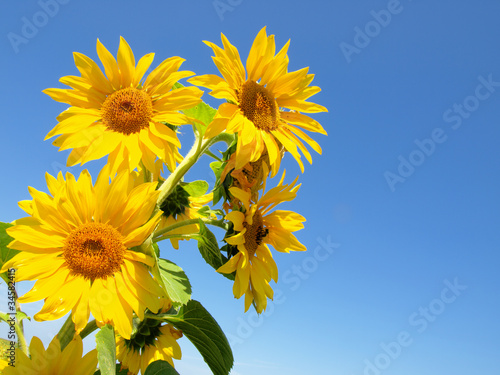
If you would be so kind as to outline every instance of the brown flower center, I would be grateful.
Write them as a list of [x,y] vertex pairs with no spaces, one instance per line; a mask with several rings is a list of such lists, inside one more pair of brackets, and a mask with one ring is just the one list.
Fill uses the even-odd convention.
[[88,279],[105,278],[113,274],[118,271],[123,263],[123,258],[126,248],[123,243],[123,236],[114,228],[110,224],[96,223],[87,223],[81,225],[72,231],[66,239],[63,249],[63,256],[69,269],[76,274]]
[[151,118],[153,110],[151,98],[145,91],[134,88],[126,88],[117,91],[108,96],[101,107],[102,119],[107,128],[113,131],[128,135],[135,133],[149,126],[149,122]]
[[261,215],[258,211],[253,215],[253,220],[251,225],[245,222],[243,225],[245,226],[246,230],[244,234],[245,242],[245,247],[249,253],[249,257],[253,256],[258,248],[262,243],[264,238],[268,234],[269,230],[263,226],[263,220]]
[[268,131],[275,130],[279,125],[280,116],[278,107],[275,98],[269,90],[263,86],[253,81],[248,80],[242,86],[239,95],[240,108],[244,116],[251,120],[256,127],[261,130]]

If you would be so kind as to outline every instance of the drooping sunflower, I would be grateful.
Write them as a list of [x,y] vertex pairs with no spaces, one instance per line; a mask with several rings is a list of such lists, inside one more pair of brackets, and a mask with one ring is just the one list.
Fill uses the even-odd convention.
[[254,301],[257,313],[260,313],[267,307],[267,298],[273,299],[273,291],[269,284],[272,278],[276,283],[278,279],[278,270],[268,245],[280,252],[305,251],[305,246],[299,242],[292,232],[302,229],[305,218],[295,212],[282,210],[270,211],[281,202],[293,200],[300,185],[295,186],[297,179],[290,184],[283,185],[284,175],[278,185],[267,192],[253,205],[250,201],[250,192],[234,187],[230,188],[230,192],[243,204],[243,211],[236,210],[228,213],[225,218],[230,220],[236,233],[225,238],[226,243],[237,247],[238,252],[225,264],[219,268],[218,272],[228,274],[237,271],[232,291],[236,299],[245,294],[245,312]]
[[[168,362],[174,367],[173,359],[181,360],[181,349],[177,340],[183,336],[182,332],[174,327],[170,323],[164,324],[158,320],[145,318],[145,320],[140,322],[133,337],[126,339],[117,334],[115,338],[116,342],[116,352],[117,360],[121,363],[121,367],[128,369],[128,374],[137,375],[140,370],[143,375],[149,364],[157,360],[163,360]],[[163,312],[169,310],[164,308]]]
[[180,79],[194,75],[191,71],[178,71],[184,59],[176,56],[166,59],[143,80],[144,75],[150,66],[154,57],[153,53],[143,56],[136,65],[133,53],[126,41],[121,37],[116,61],[108,50],[97,39],[97,53],[104,67],[105,75],[93,60],[80,53],[74,53],[75,64],[82,76],[65,76],[59,80],[71,89],[50,88],[43,91],[53,99],[72,106],[60,114],[57,119],[59,123],[47,134],[46,139],[59,135],[53,143],[61,150],[73,149],[68,158],[67,165],[72,166],[78,163],[82,164],[109,155],[110,172],[113,176],[120,168],[128,168],[130,172],[142,161],[148,169],[153,170],[153,164],[157,157],[173,169],[176,163],[181,157],[178,151],[180,143],[175,131],[161,122],[176,126],[191,123],[191,119],[179,112],[179,110],[190,108],[201,102],[202,91],[195,87],[184,87],[172,90],[173,85]]
[[204,42],[213,49],[215,55],[213,59],[223,78],[216,75],[202,75],[188,79],[189,83],[205,87],[212,90],[210,94],[216,98],[229,101],[220,106],[212,123],[208,126],[205,137],[212,137],[224,131],[238,134],[238,142],[236,154],[236,169],[242,168],[246,163],[255,161],[267,150],[273,175],[277,173],[280,164],[282,148],[291,153],[303,170],[303,163],[298,149],[302,152],[308,161],[312,162],[311,156],[303,142],[305,142],[317,152],[321,153],[321,147],[306,134],[301,129],[327,135],[325,131],[319,123],[303,113],[327,112],[327,108],[305,100],[321,90],[318,86],[309,86],[315,75],[308,74],[308,68],[288,73],[288,58],[287,53],[289,42],[275,55],[275,46],[274,35],[267,36],[265,26],[256,36],[244,68],[237,50],[222,33],[223,49],[208,41]]
[[[199,212],[201,208],[213,200],[213,194],[211,193],[197,196],[192,196],[184,187],[179,184],[174,190],[166,199],[162,204],[160,208],[163,214],[159,225],[158,230],[164,229],[177,223],[181,223],[185,221],[201,218],[207,215]],[[166,232],[165,235],[178,235],[191,234],[199,232],[199,225],[195,223],[192,224],[184,225]],[[172,245],[175,249],[179,249],[179,240],[184,239],[180,237],[178,238],[172,237],[170,240]]]
[[132,328],[133,311],[142,320],[146,308],[158,312],[163,290],[151,275],[148,268],[154,265],[155,261],[151,256],[131,249],[144,243],[158,224],[161,212],[151,217],[157,198],[156,183],[145,183],[133,188],[132,176],[125,170],[121,172],[109,183],[109,170],[107,166],[100,172],[94,187],[90,174],[84,169],[77,181],[71,173],[66,173],[66,181],[61,172],[56,178],[46,173],[49,194],[30,188],[32,200],[20,202],[20,207],[31,216],[16,221],[8,230],[8,234],[15,239],[8,246],[21,251],[4,265],[0,273],[10,268],[17,268],[16,281],[37,280],[31,290],[19,298],[20,304],[44,299],[43,309],[34,316],[36,321],[55,320],[71,312],[77,333],[85,327],[91,313],[100,326],[109,323],[124,337],[129,338]]
[[2,374],[7,375],[32,374],[41,375],[65,375],[69,374],[76,375],[91,375],[95,373],[98,361],[97,356],[97,352],[95,349],[89,352],[82,357],[83,349],[83,344],[80,336],[76,335],[74,339],[61,351],[59,339],[55,336],[45,351],[42,341],[39,338],[34,336],[30,343],[29,350],[31,358],[18,348],[16,348],[15,361],[15,367],[9,366],[3,369]]
[[241,169],[236,169],[236,153],[233,153],[227,161],[225,166],[221,174],[220,179],[222,184],[226,184],[226,178],[229,174],[232,178],[231,186],[237,187],[245,191],[250,191],[251,195],[251,200],[255,200],[258,195],[259,190],[263,188],[266,179],[269,174],[269,159],[267,153],[262,154],[258,160],[246,163]]
[[[159,231],[171,226],[188,220],[192,220],[205,217],[212,215],[199,211],[205,206],[213,200],[213,193],[205,194],[195,194],[191,195],[186,189],[184,184],[178,184],[160,206],[160,209],[162,213],[160,222],[157,229]],[[191,234],[199,232],[199,225],[195,223],[186,225],[183,225],[164,233],[167,236]],[[158,160],[155,164],[155,170],[151,175],[152,181],[164,182],[164,178],[161,176],[162,170],[162,164]],[[145,180],[145,172],[143,168],[138,168],[138,171],[133,171],[136,186]],[[184,240],[189,238],[171,237],[170,242],[175,249],[179,249],[179,240]],[[160,240],[161,236],[156,239]]]

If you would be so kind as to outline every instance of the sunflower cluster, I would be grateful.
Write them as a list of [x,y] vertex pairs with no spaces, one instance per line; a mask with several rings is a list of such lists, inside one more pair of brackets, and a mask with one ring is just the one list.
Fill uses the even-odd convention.
[[[57,117],[57,124],[47,135],[60,150],[70,150],[67,161],[68,167],[107,157],[107,161],[94,181],[86,169],[78,177],[70,173],[46,176],[48,193],[29,187],[31,198],[18,204],[27,215],[7,225],[6,234],[11,237],[0,273],[4,281],[7,270],[15,269],[15,281],[35,280],[31,290],[15,300],[20,320],[20,304],[43,300],[43,308],[33,317],[38,322],[68,317],[66,322],[45,351],[39,338],[33,338],[29,347],[23,344],[22,324],[16,325],[20,337],[15,360],[7,363],[0,357],[0,369],[7,374],[23,370],[40,374],[94,374],[97,363],[97,353],[114,353],[122,369],[129,374],[144,373],[157,360],[174,367],[173,359],[181,359],[179,340],[183,335],[193,342],[213,372],[228,373],[232,365],[232,355],[225,336],[215,321],[199,302],[191,300],[191,284],[180,267],[160,255],[168,256],[168,249],[160,249],[156,243],[168,239],[172,249],[179,249],[179,241],[195,239],[204,259],[219,272],[233,280],[233,293],[236,298],[245,297],[245,312],[253,304],[260,314],[273,296],[270,280],[278,281],[278,269],[270,248],[283,253],[307,250],[292,233],[302,228],[305,218],[295,212],[275,209],[278,203],[294,200],[300,186],[296,180],[285,184],[285,171],[275,187],[265,188],[280,171],[281,160],[290,154],[304,170],[301,154],[312,163],[306,144],[319,153],[322,148],[303,131],[327,134],[320,124],[305,114],[326,111],[324,107],[307,101],[320,87],[309,86],[313,78],[307,68],[288,72],[288,43],[276,54],[273,34],[268,36],[264,27],[256,36],[244,68],[237,49],[222,35],[223,48],[205,41],[214,53],[213,59],[221,75],[199,75],[179,69],[184,60],[178,56],[164,60],[146,76],[155,54],[146,54],[137,63],[129,44],[121,37],[116,59],[98,39],[97,54],[104,69],[87,56],[74,52],[75,64],[81,76],[65,76],[59,81],[70,88],[51,88],[43,91],[53,99],[70,106]],[[211,192],[206,181],[184,181],[185,175],[204,153],[217,159],[211,165],[217,180]],[[112,335],[113,348],[101,343],[82,358],[82,338],[99,327],[101,335]],[[193,147],[184,157],[180,152],[179,127],[192,124],[195,140]],[[206,225],[215,225],[225,230],[224,245],[217,256],[212,249],[220,246]],[[208,88],[212,97],[226,100],[215,110],[202,101],[203,90],[198,87]],[[227,148],[219,159],[210,149],[218,141],[226,142]],[[189,87],[177,81],[188,78]],[[221,208],[215,208],[223,197]],[[203,336],[208,329],[212,336]]]

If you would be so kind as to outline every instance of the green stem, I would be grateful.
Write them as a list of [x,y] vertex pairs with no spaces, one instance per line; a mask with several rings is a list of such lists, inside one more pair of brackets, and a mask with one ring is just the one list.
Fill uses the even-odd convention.
[[86,325],[86,327],[81,331],[80,335],[82,339],[83,339],[98,328],[97,324],[95,319],[91,321]]
[[74,337],[75,333],[75,326],[73,321],[72,320],[72,314],[70,314],[61,328],[58,333],[57,336],[60,342],[61,347],[61,351],[69,344]]
[[222,160],[209,150],[207,149],[205,152],[205,154],[213,158],[218,161],[220,161]]
[[190,234],[179,234],[165,235],[155,238],[154,242],[159,242],[168,239],[175,239],[188,240],[194,238],[199,234],[197,233],[194,233]]
[[201,138],[197,137],[191,149],[180,164],[177,167],[163,183],[159,189],[160,193],[157,202],[157,211],[165,200],[172,192],[178,183],[192,166],[195,164],[202,154],[206,151],[214,144],[220,141],[224,141],[229,145],[233,140],[234,136],[227,133],[222,133],[212,138],[204,140]]
[[142,161],[140,163],[141,167],[143,170],[144,182],[152,182],[153,172],[154,171],[149,171],[145,166]]
[[160,237],[169,232],[175,229],[185,226],[199,223],[199,220],[202,220],[206,224],[216,226],[221,228],[227,230],[227,227],[225,223],[218,219],[216,220],[212,219],[200,218],[194,218],[196,219],[191,219],[178,222],[156,231],[154,236],[153,241],[157,242]]

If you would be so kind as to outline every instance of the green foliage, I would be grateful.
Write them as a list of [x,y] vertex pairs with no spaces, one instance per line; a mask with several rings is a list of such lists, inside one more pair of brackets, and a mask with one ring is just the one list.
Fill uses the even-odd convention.
[[[12,226],[13,224],[0,222],[0,268],[9,260],[16,255],[19,251],[8,248],[7,245],[14,239],[6,233],[6,229]],[[7,272],[5,272],[0,275],[4,280],[8,280],[6,278]]]
[[99,366],[102,375],[114,375],[116,372],[116,346],[114,330],[112,326],[106,325],[100,329],[100,330],[96,335],[96,340],[97,354]]
[[[31,320],[31,318],[25,313],[21,311],[16,311],[15,316],[17,322],[21,322],[24,318],[25,319]],[[0,321],[3,321],[9,324],[9,320],[13,318],[13,316],[12,314],[0,312]]]
[[232,178],[229,172],[225,177],[224,180],[221,180],[221,176],[227,164],[227,162],[233,153],[236,151],[237,141],[236,136],[234,141],[230,144],[225,152],[222,152],[222,160],[210,163],[211,168],[214,173],[216,182],[214,187],[213,194],[213,205],[217,204],[222,197],[224,200],[228,200],[229,198],[228,188],[232,185]]
[[196,180],[198,181],[193,181],[189,183],[185,183],[181,186],[188,192],[191,197],[199,197],[203,195],[208,191],[209,185],[206,181],[202,180]]
[[[127,375],[128,373],[128,369],[121,369],[121,365],[120,364],[116,364],[116,369],[115,367],[116,375]],[[93,374],[96,375],[101,375],[101,371],[99,370],[98,370]]]
[[160,259],[158,261],[161,277],[164,285],[169,296],[172,301],[174,307],[178,307],[187,303],[191,298],[191,294],[192,292],[190,283],[188,278],[182,269],[174,263],[168,260]]
[[228,375],[234,363],[233,355],[227,339],[219,325],[204,307],[198,301],[190,300],[186,305],[182,306],[177,315],[166,315],[165,320],[171,323],[177,328],[182,330],[184,335],[189,339],[198,350],[212,371],[214,375]]
[[162,360],[159,360],[152,362],[147,368],[144,375],[179,375],[179,373],[167,362]]
[[[198,248],[204,260],[211,266],[216,270],[220,267],[227,262],[228,258],[223,255],[220,250],[218,244],[217,240],[215,236],[206,226],[200,218],[199,223],[199,233],[192,237],[198,240]],[[234,279],[234,275],[230,274],[222,274],[233,281]]]
[[[198,135],[199,137],[203,137],[207,127],[213,119],[217,111],[209,105],[202,101],[201,103],[191,108],[182,110],[185,115],[197,120],[194,125],[199,134]],[[178,82],[173,85],[173,89],[183,88],[184,86]]]

